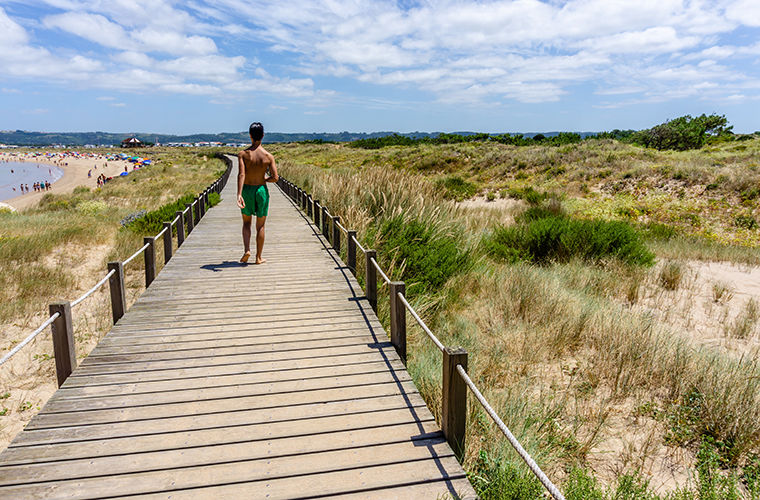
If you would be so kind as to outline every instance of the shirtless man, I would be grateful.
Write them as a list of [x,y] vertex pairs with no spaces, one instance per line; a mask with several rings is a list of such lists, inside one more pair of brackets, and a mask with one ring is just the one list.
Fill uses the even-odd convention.
[[[242,233],[244,248],[244,253],[239,262],[246,263],[250,257],[250,247],[252,216],[256,215],[256,245],[257,249],[255,263],[260,265],[266,261],[262,257],[265,234],[264,226],[268,213],[269,195],[266,183],[278,181],[278,175],[275,163],[274,157],[260,145],[264,134],[263,124],[255,122],[250,125],[249,130],[252,146],[238,154],[239,173],[238,178],[237,202],[241,210],[243,221]],[[269,170],[269,176],[266,175]]]

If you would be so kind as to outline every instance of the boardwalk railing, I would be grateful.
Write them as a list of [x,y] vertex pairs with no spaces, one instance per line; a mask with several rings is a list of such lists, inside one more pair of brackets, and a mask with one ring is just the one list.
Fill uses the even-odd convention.
[[406,333],[406,311],[410,314],[442,354],[442,391],[441,428],[448,442],[458,458],[462,459],[465,449],[468,388],[521,458],[555,500],[564,500],[564,496],[524,449],[485,398],[467,373],[468,352],[460,347],[454,348],[446,347],[433,333],[406,299],[404,281],[392,281],[377,262],[377,252],[372,249],[365,249],[359,242],[356,231],[348,229],[340,223],[340,217],[330,213],[326,207],[301,188],[280,176],[279,186],[307,216],[311,218],[339,255],[341,250],[341,233],[345,234],[346,244],[347,265],[355,276],[357,272],[356,249],[361,250],[365,256],[365,294],[373,310],[377,313],[377,283],[378,275],[389,288],[390,322],[390,340],[402,360],[406,363],[407,348]]
[[224,173],[197,196],[191,204],[187,204],[185,211],[177,211],[172,221],[163,223],[163,229],[155,236],[144,238],[144,245],[128,258],[123,261],[108,262],[107,267],[108,273],[88,291],[74,301],[64,301],[54,302],[49,305],[50,316],[32,333],[0,359],[0,367],[8,361],[49,326],[51,327],[58,386],[60,387],[76,367],[76,358],[72,314],[72,309],[81,303],[108,282],[109,284],[113,321],[114,325],[126,312],[126,301],[124,271],[125,266],[142,253],[144,257],[145,271],[145,287],[149,287],[156,275],[156,240],[163,237],[164,253],[164,265],[172,258],[172,226],[176,230],[178,248],[184,243],[186,222],[188,235],[205,214],[209,206],[209,194],[213,192],[221,193],[231,173],[231,166],[229,162]]

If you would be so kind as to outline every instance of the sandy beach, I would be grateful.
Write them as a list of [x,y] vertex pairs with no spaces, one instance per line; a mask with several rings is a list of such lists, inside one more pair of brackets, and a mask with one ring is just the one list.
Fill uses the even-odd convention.
[[[38,192],[34,191],[2,201],[6,204],[20,211],[35,206],[46,193],[55,193],[60,194],[71,193],[77,186],[86,186],[92,189],[97,188],[97,178],[100,174],[104,174],[108,177],[114,177],[120,175],[126,166],[131,173],[135,165],[125,160],[107,160],[105,156],[87,157],[69,157],[49,159],[44,157],[30,158],[11,154],[3,156],[5,160],[44,165],[55,165],[64,171],[63,177],[52,184],[50,191]],[[92,176],[88,179],[88,173],[92,169]]]

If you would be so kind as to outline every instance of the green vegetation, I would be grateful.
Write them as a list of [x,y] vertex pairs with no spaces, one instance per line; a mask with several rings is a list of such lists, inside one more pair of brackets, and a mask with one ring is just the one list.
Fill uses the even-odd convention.
[[[123,225],[134,232],[144,235],[148,235],[155,234],[162,230],[164,222],[172,221],[176,217],[175,213],[178,211],[184,211],[187,204],[191,204],[195,198],[195,194],[190,193],[182,196],[174,202],[163,205],[158,209],[145,213]],[[212,207],[218,204],[221,200],[219,193],[209,193],[209,205]]]
[[[142,245],[136,232],[121,229],[120,220],[139,208],[154,209],[174,205],[168,201],[189,192],[197,193],[208,185],[223,165],[221,161],[212,157],[214,150],[198,151],[152,149],[149,156],[156,160],[153,165],[131,173],[129,177],[117,177],[99,189],[80,187],[67,195],[45,194],[38,207],[16,213],[0,213],[0,290],[0,323],[25,322],[30,315],[45,311],[48,303],[68,297],[72,299],[78,289],[97,281],[105,268],[106,261],[125,258]],[[99,261],[90,269],[83,271],[80,266],[93,259]],[[140,229],[155,234],[155,222]],[[158,231],[163,221],[174,219],[173,215],[158,222]]]
[[455,175],[452,175],[439,180],[437,183],[443,190],[444,196],[445,198],[460,201],[474,196],[478,190],[478,186],[474,183],[465,180],[459,176]]
[[531,210],[520,216],[518,224],[506,227],[502,226],[495,228],[491,234],[484,238],[483,243],[487,253],[493,257],[511,262],[520,260],[538,264],[547,264],[555,262],[567,262],[576,257],[594,263],[610,257],[616,258],[628,264],[653,265],[654,255],[645,247],[639,234],[635,229],[625,222],[597,220],[578,220],[546,211]]
[[[470,374],[521,442],[570,498],[643,498],[677,500],[719,498],[736,488],[745,499],[757,481],[760,423],[760,368],[756,360],[701,345],[635,305],[656,293],[665,307],[670,295],[688,286],[683,258],[759,263],[760,235],[737,216],[758,217],[758,200],[751,191],[760,181],[760,140],[743,140],[740,152],[732,142],[709,142],[701,151],[659,152],[603,137],[557,146],[547,144],[519,147],[490,140],[437,144],[391,145],[374,150],[336,145],[280,145],[269,148],[278,157],[283,175],[319,198],[350,227],[357,230],[364,246],[378,249],[378,260],[392,278],[406,281],[414,307],[447,346],[462,345],[470,354]],[[477,405],[470,408],[465,467],[482,498],[542,498],[542,490]],[[434,413],[440,408],[440,355],[413,323],[409,325],[408,370]],[[660,452],[691,458],[701,464],[690,481],[669,492],[655,491],[648,475]],[[611,414],[620,422],[650,422],[653,430],[644,444],[634,438],[626,453],[599,455],[598,445],[626,430],[612,429]],[[727,322],[727,338],[753,338],[760,313],[755,303]],[[508,208],[469,202],[474,193],[498,193]],[[708,438],[721,461],[711,462],[700,449]],[[619,471],[615,479],[595,477],[592,466]],[[379,317],[388,322],[387,302],[379,300]],[[732,293],[722,291],[719,301],[725,302]]]
[[400,215],[384,220],[379,229],[379,238],[382,243],[380,250],[392,263],[392,267],[397,268],[400,275],[412,277],[407,291],[412,294],[418,287],[422,290],[434,290],[440,288],[454,275],[463,270],[467,262],[467,254],[458,246],[455,237],[442,232],[440,226],[431,226],[418,219],[406,219]]
[[725,116],[719,116],[714,114],[708,115],[703,114],[697,117],[686,115],[666,122],[646,130],[641,131],[631,136],[633,142],[640,145],[661,150],[676,150],[681,151],[701,148],[709,138],[730,140],[733,134]]

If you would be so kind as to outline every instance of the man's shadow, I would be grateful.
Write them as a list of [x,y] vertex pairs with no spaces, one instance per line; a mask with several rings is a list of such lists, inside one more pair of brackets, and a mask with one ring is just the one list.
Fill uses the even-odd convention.
[[245,267],[249,264],[236,261],[225,261],[217,264],[208,264],[200,266],[201,269],[209,270],[215,272],[219,272],[227,268],[234,268]]

